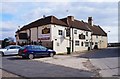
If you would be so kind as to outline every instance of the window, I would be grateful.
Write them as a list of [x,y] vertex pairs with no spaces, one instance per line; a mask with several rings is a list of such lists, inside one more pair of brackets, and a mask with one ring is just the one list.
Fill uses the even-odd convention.
[[88,36],[88,32],[86,32],[86,36]]
[[15,48],[17,47],[14,46],[10,47],[10,49],[17,49]]
[[58,30],[58,35],[62,35],[62,30]]
[[75,41],[75,46],[79,46],[79,41]]
[[96,37],[97,38],[98,38],[97,34]]
[[97,41],[96,43],[95,41],[95,45],[98,45]]
[[88,47],[89,46],[89,42],[85,42],[85,47]]
[[77,30],[74,30],[74,34],[77,34]]
[[67,29],[66,32],[66,37],[69,37],[70,35],[70,29]]
[[81,42],[81,46],[83,46],[83,42]]

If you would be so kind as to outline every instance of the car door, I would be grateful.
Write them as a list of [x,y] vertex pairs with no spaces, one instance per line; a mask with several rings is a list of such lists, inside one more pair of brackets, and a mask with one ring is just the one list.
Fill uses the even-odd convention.
[[17,51],[15,46],[12,46],[10,47],[5,51],[6,55],[10,55],[17,54]]
[[48,55],[47,48],[43,47],[44,46],[39,46],[39,49],[41,53],[41,55]]

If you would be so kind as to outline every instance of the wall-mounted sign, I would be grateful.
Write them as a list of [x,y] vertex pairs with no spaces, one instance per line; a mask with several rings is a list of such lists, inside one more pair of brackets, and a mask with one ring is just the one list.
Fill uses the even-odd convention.
[[79,39],[85,39],[85,35],[81,34],[79,34]]
[[50,34],[40,34],[38,40],[49,40],[50,38]]
[[42,29],[42,34],[40,34],[38,40],[50,40],[50,28],[44,27],[46,28]]
[[49,34],[50,32],[50,28],[45,27],[42,31],[42,34]]

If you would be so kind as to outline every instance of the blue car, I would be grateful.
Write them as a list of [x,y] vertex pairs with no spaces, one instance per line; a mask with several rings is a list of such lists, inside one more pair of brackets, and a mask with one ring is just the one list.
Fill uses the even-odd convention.
[[18,55],[21,56],[23,57],[21,58],[27,58],[32,59],[38,56],[48,56],[52,57],[57,53],[55,51],[47,48],[43,46],[37,45],[27,45],[25,46],[20,49],[19,50]]

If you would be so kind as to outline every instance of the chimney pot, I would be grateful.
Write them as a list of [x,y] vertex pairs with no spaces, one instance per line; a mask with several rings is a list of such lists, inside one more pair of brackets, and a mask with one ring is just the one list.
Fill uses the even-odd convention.
[[68,19],[69,17],[71,21],[74,21],[74,16],[68,16]]
[[92,17],[88,17],[88,25],[89,23],[92,27],[92,20],[93,22]]

